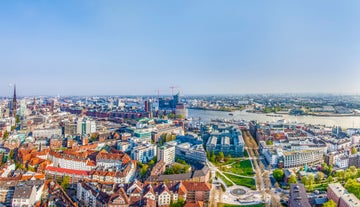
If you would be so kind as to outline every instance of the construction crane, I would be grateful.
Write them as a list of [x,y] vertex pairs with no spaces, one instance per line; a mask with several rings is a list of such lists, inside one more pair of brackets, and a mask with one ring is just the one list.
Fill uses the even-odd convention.
[[172,96],[174,96],[174,89],[176,88],[180,88],[176,86],[170,86],[170,87],[172,90]]

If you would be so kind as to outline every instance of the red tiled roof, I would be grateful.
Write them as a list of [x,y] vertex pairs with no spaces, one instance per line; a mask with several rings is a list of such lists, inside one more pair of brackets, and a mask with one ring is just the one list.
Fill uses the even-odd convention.
[[68,174],[81,175],[87,176],[89,175],[89,171],[81,170],[75,170],[64,168],[60,168],[51,166],[47,166],[46,170],[56,172]]
[[208,183],[202,182],[182,182],[182,183],[185,187],[187,191],[210,191],[211,189],[210,185]]

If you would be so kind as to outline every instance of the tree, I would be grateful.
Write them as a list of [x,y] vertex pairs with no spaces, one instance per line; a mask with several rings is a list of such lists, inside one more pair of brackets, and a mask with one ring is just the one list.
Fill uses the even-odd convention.
[[212,151],[210,159],[211,162],[215,162],[216,160],[216,156],[214,152],[215,151]]
[[3,135],[3,140],[6,140],[9,136],[9,132],[7,131],[5,131]]
[[333,181],[333,177],[331,176],[330,175],[327,179],[328,184],[329,183],[332,183]]
[[357,152],[357,150],[354,146],[351,150],[351,154],[356,154]]
[[147,164],[143,164],[140,170],[140,174],[143,179],[146,175],[148,170],[148,165]]
[[224,153],[223,152],[219,152],[218,157],[219,155],[219,161],[223,161],[225,156],[224,157]]
[[21,119],[20,121],[20,116],[18,114],[16,117],[16,124],[20,123]]
[[185,117],[181,114],[180,114],[177,116],[179,119],[183,119]]
[[11,150],[9,154],[9,159],[12,160],[14,156],[14,150]]
[[337,206],[335,202],[331,199],[322,205],[324,206],[322,207],[336,207]]
[[273,173],[273,177],[278,181],[279,181],[283,180],[284,176],[284,171],[281,169],[278,168],[274,170]]
[[11,131],[14,131],[16,128],[16,126],[11,126]]
[[210,161],[210,152],[208,151],[206,153],[207,155],[207,157]]
[[357,182],[356,179],[349,179],[346,183],[344,187],[345,187],[348,192],[353,193],[358,199],[360,196],[360,183]]
[[64,190],[67,189],[69,184],[70,178],[69,176],[64,176],[62,181],[60,185],[61,185]]
[[319,183],[324,179],[324,173],[320,171],[316,173],[316,182]]
[[308,185],[309,185],[309,178],[307,176],[303,176],[301,179],[301,183],[305,185],[305,186]]
[[273,141],[269,139],[269,140],[266,141],[266,144],[269,145],[273,145]]
[[297,179],[295,175],[291,175],[289,178],[288,182],[289,186],[290,184],[294,184],[297,183]]
[[229,154],[224,158],[225,162],[229,161],[231,159],[231,155]]
[[185,205],[185,201],[181,198],[180,197],[176,203],[172,203],[171,201],[170,206],[171,207],[183,207]]

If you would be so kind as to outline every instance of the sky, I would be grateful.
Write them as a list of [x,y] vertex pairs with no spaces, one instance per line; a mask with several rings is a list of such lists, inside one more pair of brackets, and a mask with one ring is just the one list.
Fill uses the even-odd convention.
[[243,0],[211,1],[178,0],[168,1],[69,0],[22,0],[0,2],[0,96],[10,96],[12,92],[10,85],[16,83],[18,95],[150,95],[159,90],[161,94],[171,94],[170,86],[174,86],[184,94],[238,94],[261,93],[360,93],[360,1],[355,0],[343,1],[315,1],[311,0],[297,1],[278,0],[274,1]]

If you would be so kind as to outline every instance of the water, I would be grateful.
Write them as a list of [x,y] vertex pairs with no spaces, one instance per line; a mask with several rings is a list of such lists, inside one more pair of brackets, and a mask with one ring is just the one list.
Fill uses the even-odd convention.
[[209,121],[212,119],[225,119],[248,120],[246,121],[255,120],[261,122],[273,122],[279,120],[284,119],[288,122],[304,123],[309,124],[318,125],[316,124],[324,125],[332,127],[333,126],[340,126],[343,128],[360,128],[360,117],[358,116],[335,117],[305,116],[282,115],[282,117],[272,117],[265,114],[259,114],[246,112],[245,110],[232,112],[233,116],[229,116],[229,112],[215,111],[206,110],[188,109],[188,116],[194,118],[198,118],[200,117],[202,121]]

